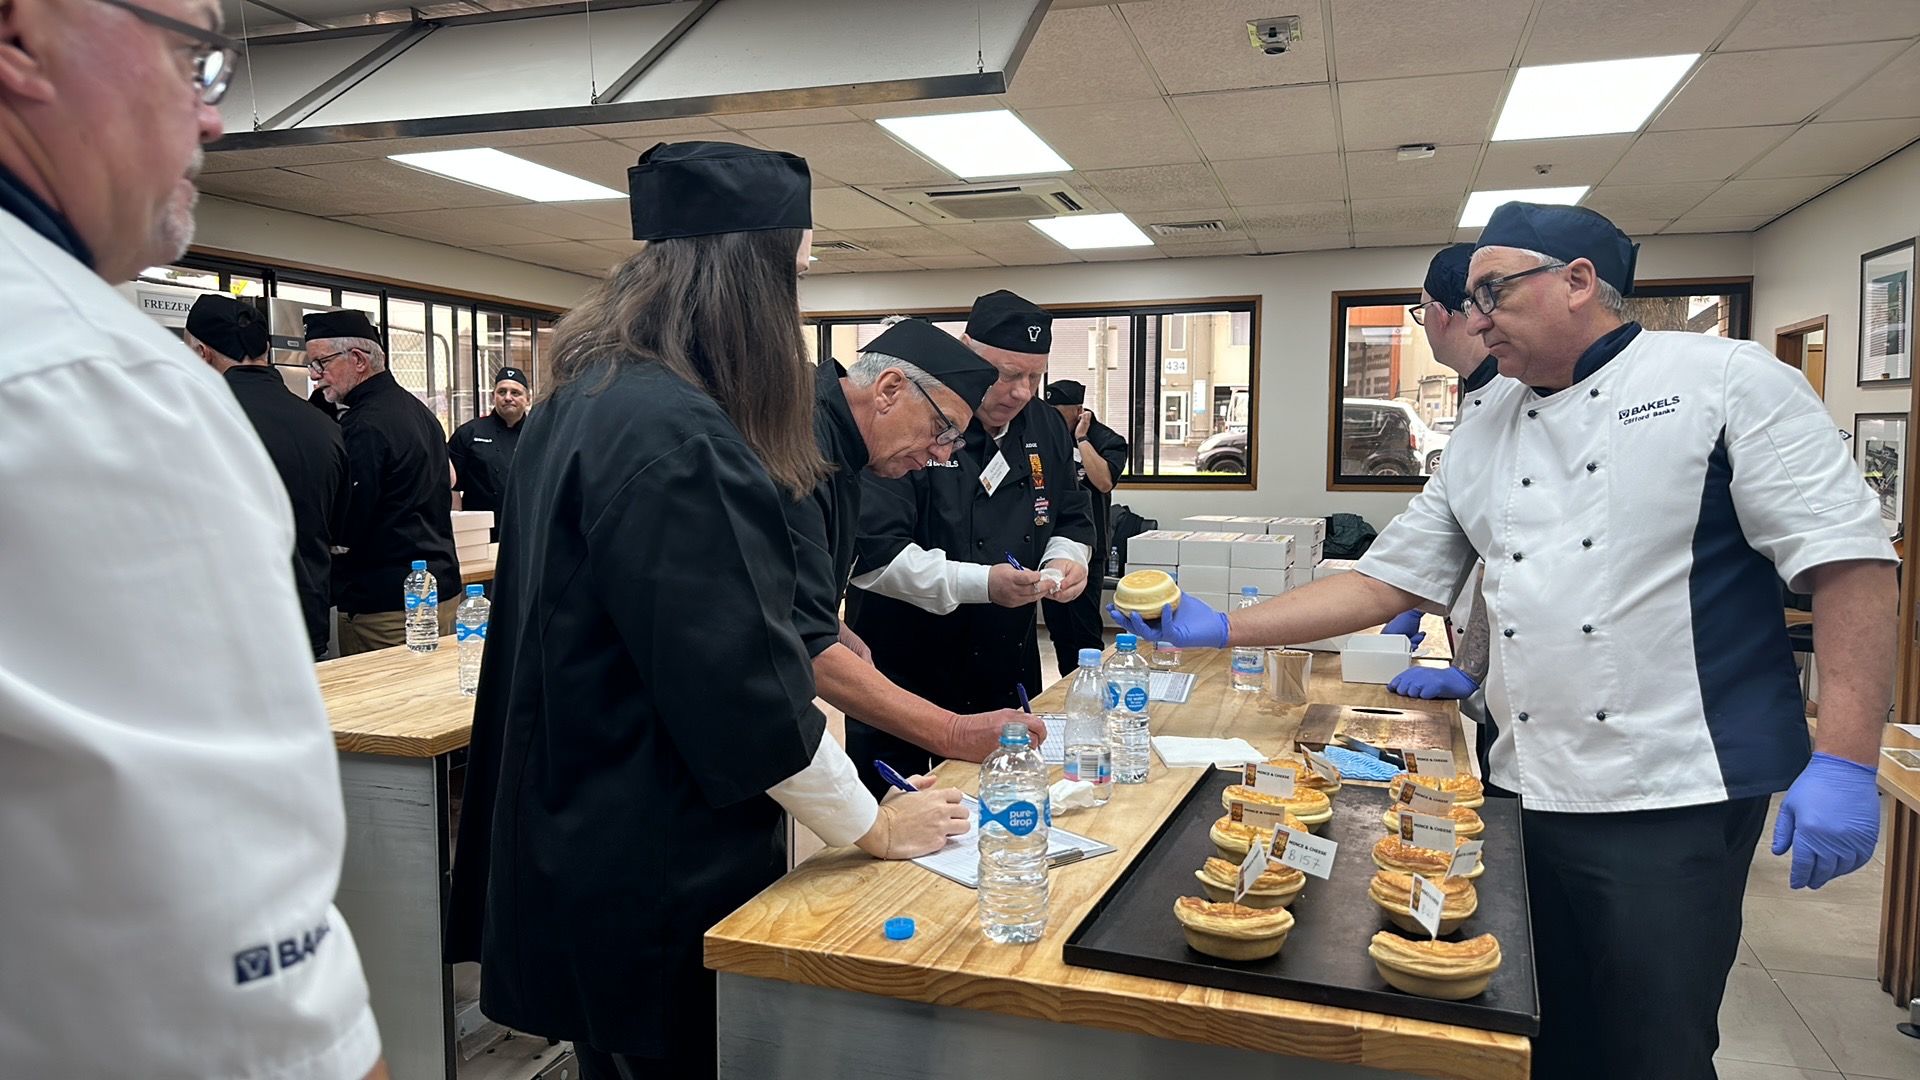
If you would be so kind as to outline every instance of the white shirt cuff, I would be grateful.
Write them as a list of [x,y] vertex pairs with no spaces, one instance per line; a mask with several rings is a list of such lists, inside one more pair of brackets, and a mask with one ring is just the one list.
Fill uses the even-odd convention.
[[1079,564],[1083,567],[1090,565],[1090,547],[1065,537],[1056,535],[1050,538],[1042,556],[1041,566],[1060,558]]
[[935,614],[947,614],[962,604],[989,602],[988,582],[989,566],[948,560],[943,549],[925,549],[910,543],[886,567],[855,577],[852,581],[853,586],[908,603]]
[[878,815],[878,802],[859,782],[853,764],[840,743],[827,733],[823,733],[813,759],[807,767],[771,788],[767,793],[798,821],[813,831],[828,846],[843,846],[854,843],[871,829]]

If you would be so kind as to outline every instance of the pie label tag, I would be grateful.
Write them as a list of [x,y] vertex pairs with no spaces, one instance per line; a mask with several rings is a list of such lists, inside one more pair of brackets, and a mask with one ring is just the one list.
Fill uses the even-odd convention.
[[1424,877],[1414,874],[1409,904],[1414,918],[1429,932],[1430,936],[1437,939],[1445,900],[1445,892]]
[[[1280,863],[1321,879],[1329,878],[1338,850],[1338,842],[1281,826],[1275,829],[1274,845],[1280,852]],[[1284,849],[1280,846],[1284,835]]]
[[1416,783],[1402,783],[1397,799],[1400,808],[1416,813],[1439,817],[1449,817],[1456,797],[1453,793],[1435,790]]
[[980,477],[980,481],[987,495],[992,496],[1001,482],[1006,478],[1010,471],[1010,467],[1002,453],[996,452],[992,460],[983,471]]
[[1247,854],[1240,865],[1234,899],[1234,903],[1239,903],[1255,882],[1267,871],[1269,862],[1268,848],[1266,844],[1256,842],[1250,844]]
[[1257,793],[1274,795],[1283,798],[1291,798],[1295,793],[1295,774],[1291,769],[1265,764],[1248,763],[1244,768],[1245,783]]
[[1421,775],[1443,778],[1451,778],[1457,775],[1452,755],[1449,751],[1434,749],[1411,749],[1403,753],[1407,770]]
[[1483,842],[1477,839],[1462,842],[1456,848],[1445,877],[1464,877],[1471,873],[1479,863]]
[[1441,851],[1454,851],[1456,844],[1456,824],[1449,818],[1442,818],[1401,810],[1400,815],[1400,834],[1402,841],[1418,847]]
[[1244,803],[1236,800],[1232,804],[1229,811],[1231,821],[1238,823],[1243,822],[1263,830],[1279,826],[1283,821],[1286,810],[1280,807],[1268,807]]
[[1321,755],[1312,751],[1306,751],[1305,756],[1309,767],[1320,777],[1330,783],[1339,783],[1340,777],[1337,768],[1327,759]]

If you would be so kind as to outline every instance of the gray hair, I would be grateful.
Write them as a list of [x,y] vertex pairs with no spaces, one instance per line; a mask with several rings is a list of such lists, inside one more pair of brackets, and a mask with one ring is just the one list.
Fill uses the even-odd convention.
[[356,337],[314,339],[306,343],[310,349],[317,346],[325,353],[342,352],[352,349],[357,349],[368,355],[370,365],[374,371],[386,370],[387,364],[387,355],[378,342],[371,339]]
[[[1597,299],[1604,309],[1614,315],[1619,316],[1625,314],[1626,300],[1616,288],[1596,275],[1595,283]],[[1511,249],[1536,260],[1536,265],[1567,265],[1566,261],[1530,249],[1515,248]]]
[[898,358],[877,352],[866,351],[861,353],[855,363],[848,367],[848,378],[856,386],[865,387],[873,385],[884,371],[891,369],[898,370],[907,379],[917,385],[931,396],[934,391],[942,388],[944,384],[916,365]]

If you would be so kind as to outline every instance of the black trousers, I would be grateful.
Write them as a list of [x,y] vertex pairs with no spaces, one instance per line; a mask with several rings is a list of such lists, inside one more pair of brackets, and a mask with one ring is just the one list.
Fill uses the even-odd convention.
[[1541,1080],[1620,1080],[1714,1080],[1719,1008],[1739,944],[1745,883],[1770,800],[1762,795],[1728,802],[1654,811],[1585,814],[1522,811],[1527,877],[1542,1021],[1541,1036],[1534,1041],[1532,1075]]
[[1055,649],[1059,668],[1063,676],[1070,675],[1077,669],[1079,650],[1089,648],[1104,650],[1104,630],[1099,607],[1101,593],[1097,582],[1091,578],[1080,596],[1069,602],[1041,601],[1044,620]]
[[894,735],[849,717],[846,721],[846,749],[855,766],[858,777],[871,793],[878,797],[891,790],[891,786],[881,779],[873,765],[874,760],[882,760],[903,777],[928,773],[936,762],[931,752]]

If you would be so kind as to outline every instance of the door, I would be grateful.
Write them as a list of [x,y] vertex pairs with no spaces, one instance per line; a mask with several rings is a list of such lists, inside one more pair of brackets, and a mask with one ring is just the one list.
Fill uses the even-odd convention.
[[1162,392],[1162,420],[1161,443],[1166,444],[1182,444],[1188,439],[1190,430],[1189,390],[1170,390]]
[[1826,371],[1826,337],[1828,316],[1822,316],[1779,328],[1776,332],[1775,354],[1783,362],[1803,372],[1816,394],[1824,400],[1824,387]]

